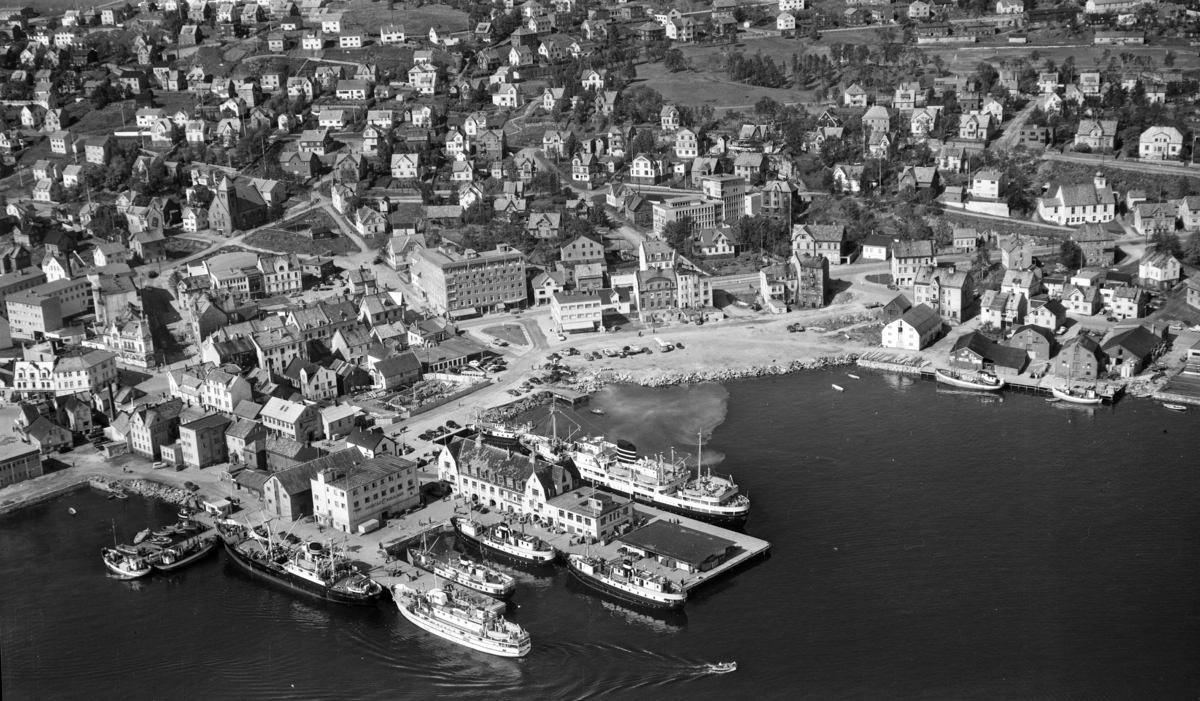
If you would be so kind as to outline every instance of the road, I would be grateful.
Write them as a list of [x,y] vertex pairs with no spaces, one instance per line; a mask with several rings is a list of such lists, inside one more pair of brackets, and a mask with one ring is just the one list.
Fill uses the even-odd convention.
[[1037,101],[1031,101],[1028,105],[1012,119],[1008,126],[1004,130],[1002,136],[992,143],[988,148],[991,150],[1011,150],[1016,146],[1020,135],[1020,130],[1033,113],[1037,106]]
[[1107,158],[1099,160],[1091,156],[1081,154],[1061,153],[1054,151],[1047,151],[1041,156],[1045,160],[1058,161],[1141,172],[1152,174],[1171,175],[1182,175],[1195,178],[1200,178],[1200,167],[1193,165],[1178,165],[1174,166],[1130,160]]

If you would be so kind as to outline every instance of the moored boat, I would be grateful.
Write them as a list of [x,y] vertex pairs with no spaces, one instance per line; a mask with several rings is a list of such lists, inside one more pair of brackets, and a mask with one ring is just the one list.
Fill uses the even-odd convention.
[[567,559],[569,572],[589,587],[628,603],[659,609],[680,609],[686,604],[687,592],[676,583],[666,577],[638,567],[631,561],[623,559],[608,561],[596,556],[570,554]]
[[551,546],[538,537],[513,530],[507,523],[499,523],[489,526],[473,519],[456,516],[450,519],[456,532],[472,545],[523,563],[538,565],[552,564],[558,552]]
[[155,569],[166,572],[178,570],[204,557],[215,550],[219,540],[215,534],[192,539],[164,549],[150,559],[150,563]]
[[115,548],[104,547],[101,551],[105,566],[116,576],[123,579],[133,579],[146,576],[152,571],[152,567],[144,558],[121,551]]
[[600,409],[590,409],[590,412],[597,415],[605,415],[606,413],[604,410]]
[[394,585],[392,592],[397,608],[404,617],[419,628],[452,642],[481,652],[504,657],[523,657],[531,651],[531,636],[519,625],[503,618],[496,607],[471,600],[461,592],[448,587],[419,592],[402,585]]
[[1066,402],[1085,405],[1100,405],[1104,398],[1098,394],[1094,388],[1076,388],[1072,387],[1065,390],[1053,386],[1051,390],[1054,397]]
[[938,382],[959,388],[986,391],[997,391],[1003,388],[1006,383],[991,373],[980,371],[967,373],[948,370],[939,368],[935,370],[935,375]]
[[831,384],[832,388],[836,390],[836,391],[843,392],[844,388],[836,384]]
[[135,535],[133,541],[134,545],[139,544],[145,540],[151,533],[150,529],[144,529]]
[[514,593],[517,584],[513,577],[481,563],[476,563],[464,557],[440,559],[427,550],[409,548],[408,553],[409,563],[428,571],[450,582],[496,598],[507,598]]
[[383,589],[380,584],[360,573],[337,552],[322,547],[316,550],[285,547],[279,544],[265,543],[256,538],[246,537],[237,541],[225,535],[225,549],[231,560],[254,576],[322,600],[349,605],[374,605],[382,597]]
[[1188,407],[1186,405],[1173,403],[1163,403],[1163,407],[1169,410],[1176,411],[1187,411]]

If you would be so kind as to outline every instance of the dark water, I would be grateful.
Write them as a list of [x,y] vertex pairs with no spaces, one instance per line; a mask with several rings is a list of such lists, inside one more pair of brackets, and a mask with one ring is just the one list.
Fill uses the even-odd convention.
[[[733,473],[755,503],[747,531],[774,543],[771,558],[699,590],[679,618],[657,619],[633,614],[581,591],[562,574],[540,579],[522,574],[513,614],[534,636],[534,653],[518,662],[473,653],[418,631],[391,609],[360,610],[314,605],[240,576],[219,555],[177,575],[128,584],[105,577],[97,549],[112,540],[110,519],[125,538],[146,524],[172,520],[172,510],[140,500],[110,501],[85,492],[0,520],[0,671],[4,701],[28,699],[750,699],[1195,699],[1200,691],[1200,529],[1196,413],[1176,414],[1137,400],[1096,411],[1065,409],[1025,395],[992,402],[874,374],[857,381],[832,372],[658,391],[630,387],[606,391],[594,402],[607,416],[581,415],[580,420],[633,441],[644,451],[694,450],[696,432],[706,432],[705,460]],[[739,672],[720,676],[701,673],[703,663],[737,659]]]

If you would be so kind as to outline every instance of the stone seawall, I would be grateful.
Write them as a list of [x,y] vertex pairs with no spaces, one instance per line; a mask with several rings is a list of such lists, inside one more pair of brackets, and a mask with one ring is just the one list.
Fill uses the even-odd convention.
[[594,378],[585,379],[573,385],[574,389],[590,393],[598,390],[609,384],[633,384],[649,387],[661,387],[708,382],[721,382],[766,376],[783,375],[804,371],[851,365],[857,361],[857,354],[849,353],[840,355],[826,356],[810,360],[796,360],[784,365],[751,366],[740,368],[726,368],[695,372],[648,375],[643,373],[609,371],[600,373]]
[[4,515],[15,511],[51,500],[62,495],[85,489],[89,486],[87,478],[81,478],[73,482],[53,487],[24,499],[14,500],[6,500],[0,503],[0,515]]

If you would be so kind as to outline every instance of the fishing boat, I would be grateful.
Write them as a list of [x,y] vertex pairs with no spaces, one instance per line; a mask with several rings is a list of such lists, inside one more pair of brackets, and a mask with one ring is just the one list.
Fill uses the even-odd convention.
[[479,548],[527,564],[544,565],[553,563],[557,555],[557,551],[543,540],[533,535],[515,531],[506,523],[499,523],[489,526],[472,519],[455,516],[450,519],[456,531],[465,541]]
[[501,616],[495,605],[504,606],[499,602],[488,604],[472,600],[463,593],[448,586],[426,591],[419,591],[397,584],[392,588],[393,598],[400,613],[409,621],[421,629],[452,642],[481,652],[504,657],[523,657],[531,651],[531,637],[519,624],[508,621]]
[[570,573],[587,586],[627,603],[659,609],[681,609],[687,601],[687,593],[678,584],[664,576],[636,566],[630,559],[619,559],[607,561],[598,556],[570,554],[567,560]]
[[162,550],[157,555],[150,558],[150,564],[157,570],[169,572],[181,569],[215,551],[219,540],[214,534],[204,537],[192,539]]
[[134,579],[146,576],[152,571],[151,565],[143,558],[123,552],[115,548],[104,547],[101,551],[104,564],[114,575],[122,579]]
[[1162,406],[1167,409],[1174,411],[1187,411],[1187,406],[1182,404],[1170,403],[1163,403]]
[[844,388],[836,384],[831,384],[832,388],[836,390],[836,391],[843,392]]
[[381,585],[358,571],[355,567],[345,560],[344,555],[334,548],[318,543],[309,543],[307,548],[288,547],[277,543],[265,542],[247,534],[240,541],[223,534],[225,549],[231,560],[252,575],[287,588],[322,600],[349,605],[373,605],[379,601],[384,591]]
[[997,391],[1003,388],[1006,383],[991,373],[983,371],[971,372],[958,372],[939,368],[935,370],[935,375],[938,382],[959,388],[986,391]]
[[508,598],[515,592],[516,581],[513,577],[488,566],[463,557],[438,559],[431,551],[425,549],[409,548],[408,553],[409,563],[426,570],[450,582],[496,598]]
[[1065,402],[1084,405],[1099,405],[1104,400],[1101,396],[1097,394],[1095,388],[1078,388],[1070,387],[1065,390],[1053,386],[1051,389],[1053,396]]
[[591,414],[601,415],[605,415],[606,413],[604,410],[600,409],[596,409],[592,408],[594,409],[590,409]]
[[732,672],[737,670],[737,662],[722,662],[708,665],[708,670],[713,673],[725,673]]

